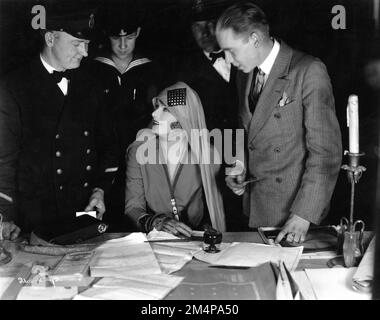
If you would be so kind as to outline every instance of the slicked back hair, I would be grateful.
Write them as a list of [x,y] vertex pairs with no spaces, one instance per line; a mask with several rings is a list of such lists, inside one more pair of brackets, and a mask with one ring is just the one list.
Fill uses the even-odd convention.
[[265,13],[256,5],[251,2],[246,1],[242,2],[239,2],[231,6],[224,11],[219,18],[217,24],[217,28],[222,29],[226,29],[231,28],[236,34],[246,36],[248,37],[252,32],[256,32],[260,33],[265,37],[269,37],[269,25]]

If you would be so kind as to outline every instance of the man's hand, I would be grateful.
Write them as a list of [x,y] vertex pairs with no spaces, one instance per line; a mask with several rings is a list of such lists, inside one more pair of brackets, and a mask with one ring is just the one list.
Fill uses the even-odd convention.
[[104,196],[104,191],[101,189],[97,188],[95,189],[94,189],[93,193],[90,198],[89,203],[85,209],[83,210],[86,211],[86,212],[96,210],[98,219],[102,220],[103,214],[105,213],[106,207],[105,209]]
[[12,222],[3,222],[2,225],[2,235],[0,235],[0,239],[10,240],[14,240],[19,236],[21,229],[15,224],[11,221]]
[[286,235],[286,241],[290,243],[301,243],[305,241],[305,239],[307,232],[309,228],[310,222],[296,215],[294,215],[288,219],[281,231],[278,235],[275,241],[275,243],[279,243]]
[[226,176],[225,180],[227,185],[235,194],[239,196],[243,194],[245,192],[245,188],[246,184],[242,183],[245,181],[246,175],[246,170],[243,162],[239,160],[237,160],[234,165],[234,166],[230,168],[226,168]]
[[184,235],[187,237],[191,237],[192,231],[192,229],[185,224],[181,222],[171,218],[167,218],[161,219],[163,218],[157,218],[157,223],[156,220],[153,224],[156,229],[160,231],[164,231],[170,233],[174,235]]
[[244,184],[245,178],[245,172],[244,174],[238,175],[227,175],[225,179],[227,185],[235,194],[239,196],[243,194],[245,191],[246,184]]

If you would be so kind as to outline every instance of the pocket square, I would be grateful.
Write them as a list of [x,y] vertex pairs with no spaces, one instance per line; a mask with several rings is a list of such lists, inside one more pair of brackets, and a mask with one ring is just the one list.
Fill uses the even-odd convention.
[[288,104],[293,101],[290,97],[289,98],[286,92],[284,92],[279,102],[279,106],[282,107]]

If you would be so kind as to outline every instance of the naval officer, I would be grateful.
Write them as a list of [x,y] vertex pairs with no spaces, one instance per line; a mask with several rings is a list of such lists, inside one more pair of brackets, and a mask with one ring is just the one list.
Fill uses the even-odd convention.
[[49,14],[48,10],[46,20],[46,30],[41,30],[43,47],[39,55],[33,58],[30,63],[9,74],[0,83],[0,212],[4,215],[6,236],[13,238],[19,230],[16,226],[27,232],[44,225],[67,222],[74,219],[77,211],[96,210],[98,218],[102,217],[106,209],[104,203],[117,171],[117,151],[112,127],[104,108],[100,92],[83,68],[79,68],[82,60],[88,55],[88,48],[90,31],[94,26],[94,14],[90,12]]

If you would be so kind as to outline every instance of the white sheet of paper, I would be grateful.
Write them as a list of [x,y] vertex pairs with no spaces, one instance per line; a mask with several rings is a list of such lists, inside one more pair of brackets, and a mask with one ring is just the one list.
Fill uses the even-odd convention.
[[[179,270],[187,263],[191,260],[194,254],[202,249],[202,242],[198,241],[190,241],[188,242],[158,242],[150,243],[152,247],[154,253],[160,265],[162,272],[169,274]],[[156,240],[179,239],[179,238],[169,233],[161,231],[154,229],[147,236],[147,240]],[[194,234],[196,236],[200,236],[204,231],[195,231]]]
[[292,275],[294,279],[298,285],[301,293],[302,293],[304,299],[307,300],[316,300],[316,297],[309,279],[308,278],[304,270],[298,270],[300,271],[295,271]]
[[[355,273],[353,277],[353,281],[355,281],[359,286],[368,284],[367,281],[371,282],[373,279],[374,270],[375,241],[376,243],[375,237],[373,237]],[[365,286],[363,289],[365,290]]]
[[[141,277],[132,277],[124,279],[108,278],[104,278],[97,282],[94,286],[94,288],[127,288],[132,291],[136,292],[139,296],[144,295],[151,297],[155,299],[162,299],[182,281],[183,277],[172,276],[170,275],[163,274],[159,275],[152,275]],[[136,293],[130,299],[136,299]]]
[[322,269],[305,269],[307,276],[311,283],[315,295],[318,300],[367,300],[371,299],[371,294],[359,292],[352,287],[352,278],[357,269],[358,268],[324,268]]
[[104,278],[99,281],[91,288],[83,292],[75,297],[74,300],[87,300],[91,299],[102,300],[157,300],[162,299],[180,283],[183,279],[183,277],[179,277],[162,274],[160,275],[147,275],[143,277],[131,277],[123,279],[109,278]]
[[64,300],[72,299],[78,292],[78,287],[41,287],[31,286],[29,287],[22,287],[17,297],[17,300]]
[[90,263],[91,277],[114,277],[121,278],[132,275],[143,275],[160,274],[161,270],[158,262],[149,243],[145,242],[146,238],[144,234],[140,233],[134,233],[122,238],[110,240],[95,249],[95,253],[93,258]]
[[90,211],[86,212],[84,211],[82,212],[76,212],[76,217],[79,217],[83,215],[89,215],[95,218],[96,218],[96,211]]
[[281,260],[283,260],[289,271],[295,271],[302,253],[303,247],[283,247],[260,244],[252,243],[243,243],[235,242],[231,244],[222,244],[220,253],[208,253],[203,250],[195,253],[194,257],[200,260],[213,264],[229,266],[243,266],[254,267],[266,262],[270,261],[277,263]]
[[0,300],[2,296],[8,288],[11,283],[13,282],[14,278],[12,277],[0,277]]

